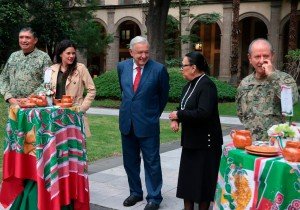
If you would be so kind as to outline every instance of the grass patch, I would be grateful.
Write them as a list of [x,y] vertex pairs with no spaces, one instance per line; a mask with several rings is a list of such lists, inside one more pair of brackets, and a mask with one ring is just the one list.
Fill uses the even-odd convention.
[[[236,106],[235,102],[224,102],[218,104],[220,117],[221,116],[228,116],[237,117],[236,110]],[[115,100],[106,99],[102,100],[98,100],[93,102],[92,106],[94,107],[113,108],[119,108],[121,102],[119,100]],[[293,115],[292,121],[296,122],[300,122],[300,102],[298,102],[294,107],[294,117]],[[179,103],[172,103],[168,102],[166,106],[164,111],[171,111],[176,110],[179,105]]]
[[[89,162],[90,162],[106,157],[117,156],[121,155],[121,137],[119,129],[118,118],[117,116],[88,115],[88,117],[90,124],[90,128],[93,135],[87,139],[87,150]],[[165,120],[161,120],[161,143],[165,143],[181,139],[180,138],[180,134],[172,132],[169,125],[169,121]]]

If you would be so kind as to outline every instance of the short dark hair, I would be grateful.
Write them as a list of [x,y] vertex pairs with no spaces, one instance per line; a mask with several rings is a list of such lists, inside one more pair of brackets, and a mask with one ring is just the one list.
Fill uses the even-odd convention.
[[209,75],[209,67],[207,62],[205,58],[201,53],[195,51],[193,52],[188,53],[185,55],[188,59],[190,64],[192,65],[196,65],[197,69],[204,72]]
[[24,32],[29,32],[34,36],[32,37],[37,38],[37,35],[35,31],[30,27],[25,27],[21,29],[19,33]]

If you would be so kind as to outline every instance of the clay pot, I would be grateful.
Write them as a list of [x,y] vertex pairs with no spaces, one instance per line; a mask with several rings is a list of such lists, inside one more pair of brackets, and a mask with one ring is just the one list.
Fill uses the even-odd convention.
[[61,99],[59,99],[53,98],[53,104],[56,105],[60,103],[61,103]]
[[73,101],[72,97],[68,95],[63,95],[61,101],[61,103],[72,103]]
[[293,162],[300,162],[300,150],[299,148],[287,147],[282,150],[282,154],[285,160]]
[[31,103],[37,104],[36,103],[37,98],[35,97],[31,97],[29,98],[30,102]]
[[233,141],[233,143],[236,148],[243,149],[247,146],[253,145],[252,144],[252,139],[251,134],[249,130],[232,130],[230,134],[231,137]]
[[47,106],[47,102],[46,97],[44,98],[40,98],[36,99],[36,105],[40,107],[44,107]]
[[300,142],[298,141],[287,141],[286,144],[286,148],[295,148],[300,149]]

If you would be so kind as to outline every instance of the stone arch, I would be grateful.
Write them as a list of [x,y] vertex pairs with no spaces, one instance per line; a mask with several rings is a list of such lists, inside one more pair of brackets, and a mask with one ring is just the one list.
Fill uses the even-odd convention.
[[253,12],[248,12],[241,14],[239,17],[239,21],[240,21],[248,17],[255,17],[259,19],[264,22],[264,23],[266,26],[268,31],[270,31],[270,21],[263,15],[259,13]]
[[107,26],[107,25],[102,19],[98,18],[94,18],[94,21],[101,24],[104,28],[106,33],[107,33],[107,29],[108,31]]
[[252,12],[248,12],[241,15],[240,14],[239,21],[239,28],[241,32],[240,31],[239,38],[239,78],[243,78],[253,71],[249,63],[248,56],[248,48],[251,41],[257,38],[264,38],[268,40],[270,23],[266,17],[258,13]]
[[138,35],[142,35],[142,26],[141,24],[136,18],[132,17],[124,17],[117,21],[114,28],[115,41],[117,49],[118,49],[118,60],[121,61],[126,59],[131,58],[130,54],[128,50],[128,46],[130,42],[131,39]]
[[199,15],[191,21],[189,25],[186,30],[189,32],[189,35],[195,35],[192,37],[196,39],[192,42],[195,43],[196,41],[195,47],[191,42],[189,47],[189,51],[193,50],[197,50],[201,52],[206,58],[210,66],[210,74],[213,76],[218,77],[220,72],[220,58],[221,36],[221,26],[220,28],[221,23],[219,19],[216,23],[210,24],[204,24],[197,20],[197,17],[198,17],[205,14],[200,14],[202,15]]
[[[289,29],[288,23],[290,19],[290,13],[289,13],[280,21],[279,30],[279,46],[278,59],[280,64],[284,63],[285,61],[285,60],[284,56],[287,54],[288,50],[288,27]],[[297,48],[299,48],[300,43],[299,39],[300,35],[300,10],[298,10],[297,13],[298,25],[297,30],[298,36],[298,44]]]
[[[142,33],[142,27],[143,29],[142,23],[137,19],[133,17],[127,16],[128,17],[124,17],[118,20],[115,24],[114,28],[114,32],[117,36],[119,27],[123,22],[127,21],[131,21],[135,23],[139,26],[139,28],[141,31]],[[144,35],[143,32],[142,35]]]
[[[100,53],[100,54],[89,57],[87,57],[86,62],[88,63],[86,63],[91,75],[93,76],[102,74],[106,69],[105,70],[106,64],[106,52],[105,52]],[[107,26],[105,22],[102,19],[98,18],[93,18],[94,22],[100,25],[101,25],[102,29],[101,35],[102,33],[106,35],[107,35]]]
[[[187,28],[185,29],[188,31],[190,31],[193,25],[198,21],[197,18],[198,17],[202,15],[205,15],[209,13],[202,13],[204,14],[200,14],[196,16],[196,17],[191,20]],[[219,27],[222,32],[222,24],[221,20],[217,20],[216,25],[217,23]]]

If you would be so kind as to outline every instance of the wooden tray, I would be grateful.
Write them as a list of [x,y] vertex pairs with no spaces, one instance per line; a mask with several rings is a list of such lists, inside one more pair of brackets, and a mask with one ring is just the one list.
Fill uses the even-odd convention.
[[248,151],[250,151],[258,153],[272,153],[270,154],[278,153],[278,149],[276,147],[270,146],[266,146],[264,145],[260,146],[250,145],[252,146],[247,146],[244,148]]
[[270,153],[270,152],[265,153],[263,152],[258,152],[247,150],[246,151],[247,153],[259,156],[269,157],[273,157],[281,155],[279,153],[279,152]]
[[36,104],[34,103],[25,103],[21,104],[20,102],[19,106],[22,108],[32,108],[36,106]]

